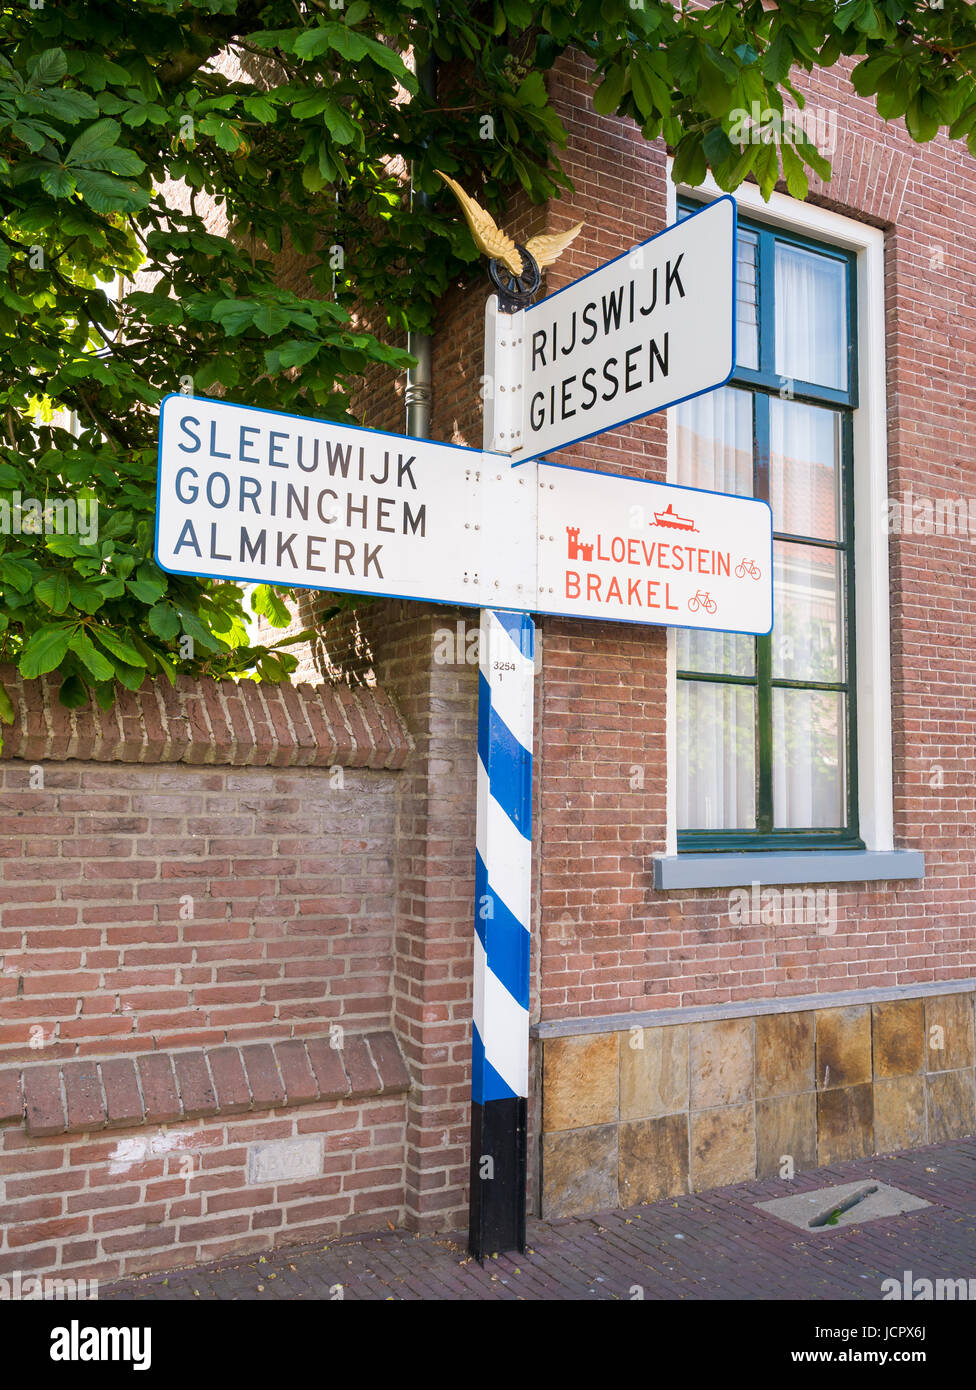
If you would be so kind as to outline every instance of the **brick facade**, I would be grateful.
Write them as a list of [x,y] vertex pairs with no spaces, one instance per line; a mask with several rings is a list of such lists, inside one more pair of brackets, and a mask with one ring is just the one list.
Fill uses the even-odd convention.
[[[659,629],[548,618],[540,620],[543,655],[537,689],[535,955],[533,965],[533,1013],[539,1028],[591,1018],[596,1038],[612,1019],[659,1010],[715,1010],[877,989],[893,995],[971,982],[976,974],[972,859],[969,838],[971,764],[967,740],[974,721],[971,669],[964,634],[972,629],[968,603],[949,576],[970,571],[970,538],[893,535],[890,540],[895,847],[925,851],[925,879],[835,885],[837,928],[730,923],[728,890],[655,891],[651,858],[666,849],[666,633]],[[971,306],[976,288],[976,262],[965,231],[976,192],[976,172],[964,147],[944,140],[917,147],[901,126],[887,126],[854,94],[841,68],[805,81],[809,105],[824,112],[834,165],[830,185],[812,179],[810,202],[884,229],[889,494],[952,498],[968,494],[974,461],[965,420],[976,408],[969,372],[976,342]],[[550,293],[667,224],[667,168],[664,148],[646,145],[629,124],[593,117],[584,61],[562,60],[551,85],[571,139],[564,159],[577,193],[548,207],[547,231],[584,216],[585,230],[545,278]],[[482,288],[445,300],[435,345],[433,437],[478,445]],[[668,423],[659,415],[566,450],[558,461],[641,477],[666,477]],[[967,1134],[973,1128],[972,1077],[964,1069],[948,1118],[926,1121]],[[911,1127],[908,1112],[874,1121],[873,1094],[858,1139],[869,1147]],[[541,1041],[535,1048],[536,1089],[530,1100],[533,1138],[541,1139],[547,1073]],[[460,663],[453,669],[473,701],[476,673]],[[457,610],[443,621],[477,623],[476,612]],[[529,1182],[545,1181],[542,1149],[532,1148],[541,1159]]]
[[[540,921],[537,1014],[541,1025],[652,1010],[713,1008],[865,989],[916,991],[976,977],[976,918],[970,825],[974,704],[971,593],[952,577],[972,572],[971,537],[894,535],[890,539],[895,847],[925,850],[925,880],[836,885],[837,929],[729,922],[728,890],[655,892],[649,858],[665,848],[665,633],[549,620],[544,625]],[[885,229],[889,494],[947,498],[972,495],[976,459],[971,444],[976,408],[970,369],[976,347],[976,259],[966,230],[976,196],[976,170],[964,146],[943,139],[919,148],[900,125],[886,125],[853,92],[841,68],[803,80],[809,110],[821,111],[834,144],[830,185],[812,181],[810,201]],[[646,145],[622,123],[601,121],[598,145],[587,105],[584,64],[569,62],[558,85],[560,107],[571,131],[568,165],[589,230],[549,274],[551,291],[665,225],[665,152]],[[567,451],[563,461],[663,479],[666,475],[666,422],[658,417]],[[912,1142],[907,1098],[893,1128],[890,1089],[875,1124],[875,1099],[867,1085],[854,1142],[873,1148]],[[964,1071],[940,1121],[957,1135],[973,1131],[973,1082]],[[735,1152],[736,1123],[716,1135],[715,1150]],[[599,1166],[607,1192],[616,1192],[617,1157]],[[570,1196],[549,1211],[584,1210],[594,1199]],[[818,1143],[797,1120],[795,1153]],[[965,1050],[973,1022],[964,1009],[956,1036]],[[560,1071],[546,1044],[546,1078],[554,1085]],[[672,1191],[707,1184],[686,1171]],[[566,1164],[549,1165],[553,1183],[566,1180]],[[740,1026],[757,1029],[758,1015]]]
[[[430,1230],[464,1224],[467,1206],[477,667],[438,656],[438,635],[477,623],[476,611],[384,600],[328,624],[300,668],[335,684],[269,690],[250,683],[125,694],[112,715],[62,711],[46,681],[17,691],[18,723],[5,736],[0,831],[0,1178],[0,1270],[90,1266],[106,1276],[392,1222]],[[836,884],[836,929],[730,922],[727,890],[655,891],[651,858],[665,851],[667,808],[667,635],[662,629],[543,618],[537,690],[530,1199],[551,1214],[768,1171],[773,1148],[819,1163],[836,1133],[853,1126],[856,1151],[973,1131],[972,1001],[976,967],[973,848],[974,606],[970,536],[897,534],[890,538],[895,846],[925,851],[924,880]],[[976,171],[962,144],[917,145],[855,97],[840,67],[801,84],[835,136],[831,184],[813,182],[810,201],[884,230],[889,496],[969,497],[976,474],[976,256],[970,235]],[[564,161],[577,191],[543,211],[517,206],[508,225],[520,236],[585,218],[585,230],[545,279],[551,293],[667,223],[667,153],[623,122],[593,116],[584,62],[562,59],[551,85],[570,138]],[[434,439],[480,445],[483,282],[444,297],[434,337]],[[659,415],[569,449],[559,460],[648,479],[667,476],[667,419]],[[324,1135],[321,1172],[294,1182],[250,1183],[253,1145]],[[376,1066],[383,1087],[354,1079],[350,1059],[329,1090],[314,1068],[335,1024]],[[402,385],[374,374],[361,397],[367,425],[402,430]],[[686,1043],[685,1092],[648,1101],[650,1058],[677,1057]],[[770,1082],[765,1071],[777,1027],[792,1039],[801,1081]],[[66,1125],[44,1136],[24,1125],[30,1094]],[[947,1056],[929,1057],[929,1014],[946,1033]],[[623,1053],[636,1030],[645,1041],[644,1073]],[[816,1070],[825,1047],[842,1060],[832,1079]]]
[[[406,1108],[410,1077],[392,1028],[396,782],[412,755],[409,734],[392,701],[381,691],[182,682],[124,694],[111,713],[63,710],[45,681],[23,684],[5,670],[19,719],[6,733],[0,776],[0,1269],[82,1269],[104,1278],[373,1225],[379,1219],[403,1220],[406,1201]],[[248,1155],[255,1145],[309,1137],[325,1139],[319,1173],[295,1182],[253,1183]]]

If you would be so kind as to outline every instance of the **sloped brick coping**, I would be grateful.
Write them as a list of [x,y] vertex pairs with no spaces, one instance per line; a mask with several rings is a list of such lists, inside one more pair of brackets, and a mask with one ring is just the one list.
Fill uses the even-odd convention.
[[333,1047],[329,1036],[180,1052],[159,1052],[99,1061],[86,1059],[0,1070],[0,1124],[23,1123],[29,1136],[38,1137],[165,1123],[318,1102],[403,1093],[410,1087],[409,1075],[394,1034],[390,1031],[344,1036],[342,1049]]
[[137,693],[118,688],[116,701],[108,712],[89,706],[74,711],[58,702],[59,680],[50,676],[25,681],[13,666],[1,666],[0,678],[14,705],[14,722],[4,733],[1,758],[33,761],[74,759],[107,762],[250,766],[334,766],[396,769],[405,766],[412,745],[406,726],[388,694],[380,689],[322,685],[270,685],[263,682],[177,678],[175,686],[147,679]]

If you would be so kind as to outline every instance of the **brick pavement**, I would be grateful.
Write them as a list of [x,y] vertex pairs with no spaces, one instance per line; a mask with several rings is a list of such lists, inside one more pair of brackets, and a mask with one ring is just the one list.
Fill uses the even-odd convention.
[[[883,1280],[911,1270],[915,1278],[976,1278],[976,1140],[969,1139],[902,1153],[835,1164],[788,1180],[767,1179],[623,1210],[548,1222],[529,1220],[527,1253],[494,1257],[483,1268],[466,1254],[464,1233],[419,1236],[400,1230],[339,1239],[328,1244],[287,1248],[271,1255],[128,1280],[102,1288],[102,1300],[308,1300],[342,1298],[352,1300],[628,1300],[633,1298],[683,1300],[881,1300]],[[931,1202],[926,1209],[809,1235],[757,1209],[758,1201],[866,1178],[876,1178]]]

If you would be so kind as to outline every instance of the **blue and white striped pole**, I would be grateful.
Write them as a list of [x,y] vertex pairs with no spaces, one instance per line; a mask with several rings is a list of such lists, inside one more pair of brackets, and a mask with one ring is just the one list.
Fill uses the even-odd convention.
[[469,1246],[479,1260],[494,1252],[525,1248],[530,951],[532,765],[534,674],[534,623],[527,613],[483,609],[481,619],[478,738],[471,1177]]

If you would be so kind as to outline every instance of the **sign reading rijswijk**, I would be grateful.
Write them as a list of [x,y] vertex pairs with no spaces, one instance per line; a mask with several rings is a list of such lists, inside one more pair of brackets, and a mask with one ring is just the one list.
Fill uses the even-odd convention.
[[525,310],[522,328],[521,446],[512,453],[513,461],[535,458],[721,386],[731,377],[735,360],[735,266],[736,208],[732,197],[723,197]]
[[275,584],[653,624],[765,633],[772,625],[771,514],[765,502],[541,463],[513,469],[496,454],[174,394],[163,401],[160,425],[156,551],[159,566],[169,572]]

